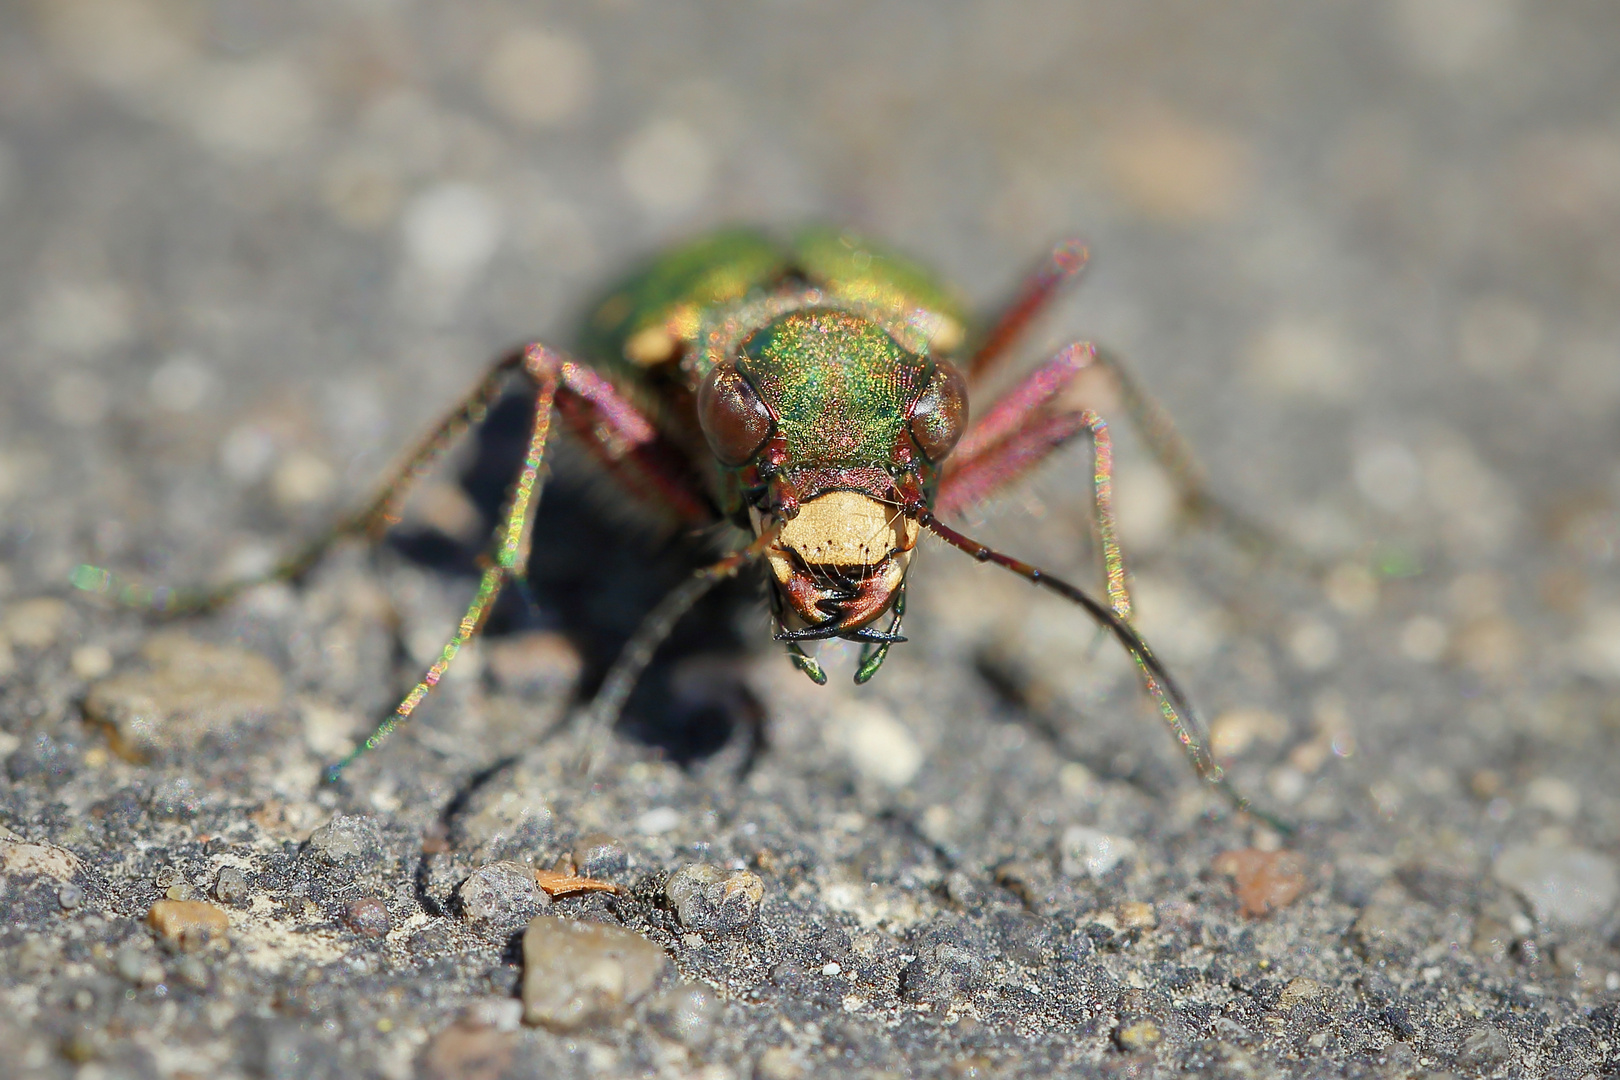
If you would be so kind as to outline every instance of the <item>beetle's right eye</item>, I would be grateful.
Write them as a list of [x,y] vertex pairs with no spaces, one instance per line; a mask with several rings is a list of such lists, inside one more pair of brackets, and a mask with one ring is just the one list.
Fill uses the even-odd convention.
[[731,362],[716,365],[701,385],[698,395],[698,412],[700,424],[713,452],[722,463],[731,466],[745,465],[762,447],[770,435],[773,424],[771,414],[758,394]]

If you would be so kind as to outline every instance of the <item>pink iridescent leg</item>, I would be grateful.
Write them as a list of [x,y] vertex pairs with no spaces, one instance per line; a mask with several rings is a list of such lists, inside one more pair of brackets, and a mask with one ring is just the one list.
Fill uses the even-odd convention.
[[521,368],[535,384],[531,433],[523,463],[511,486],[473,599],[437,660],[393,711],[358,748],[327,770],[328,780],[334,780],[360,755],[379,744],[410,716],[444,676],[462,647],[479,632],[504,584],[521,578],[528,563],[535,509],[539,497],[553,411],[576,421],[573,425],[599,458],[614,465],[616,475],[637,481],[654,496],[662,495],[670,510],[687,517],[702,497],[692,488],[680,486],[680,477],[653,469],[670,454],[653,424],[595,371],[537,343],[526,347],[521,354]]
[[1027,328],[1046,308],[1061,288],[1074,279],[1088,263],[1088,249],[1080,241],[1071,239],[1059,243],[1036,270],[1023,281],[1012,299],[994,321],[965,365],[965,371],[970,383],[977,383],[1009,355],[1012,347]]

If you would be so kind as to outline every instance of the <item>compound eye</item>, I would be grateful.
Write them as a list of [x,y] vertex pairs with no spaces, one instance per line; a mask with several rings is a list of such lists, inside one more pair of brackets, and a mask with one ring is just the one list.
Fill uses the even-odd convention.
[[924,456],[932,463],[939,463],[951,452],[965,430],[968,418],[968,410],[965,381],[954,365],[944,360],[936,360],[934,372],[913,406],[910,423],[912,437]]
[[700,424],[711,449],[722,463],[734,467],[746,464],[761,448],[771,434],[773,423],[771,414],[757,393],[731,362],[724,362],[711,370],[698,392],[698,412]]

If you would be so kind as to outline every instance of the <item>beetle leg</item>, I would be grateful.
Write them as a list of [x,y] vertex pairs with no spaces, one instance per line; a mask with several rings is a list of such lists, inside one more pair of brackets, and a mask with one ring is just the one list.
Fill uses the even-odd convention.
[[561,383],[555,367],[535,362],[538,356],[555,355],[539,346],[531,346],[524,352],[524,367],[536,383],[531,433],[523,465],[511,486],[477,590],[451,638],[444,645],[439,656],[389,716],[379,723],[368,737],[340,761],[326,768],[326,781],[334,783],[354,760],[386,739],[400,724],[404,723],[439,682],[463,646],[480,631],[503,585],[519,573],[527,562],[535,503],[541,484],[544,451],[550,434],[551,416]]
[[994,563],[1077,604],[1130,654],[1136,663],[1145,689],[1158,707],[1162,719],[1200,777],[1221,792],[1237,810],[1253,814],[1282,832],[1291,834],[1293,826],[1251,806],[1249,800],[1232,784],[1210,752],[1208,732],[1186,695],[1143,638],[1117,610],[1096,600],[1084,591],[1042,569],[995,550],[943,524],[926,507],[913,511],[920,524],[938,537],[981,562]]
[[1089,256],[1086,246],[1078,240],[1070,239],[1058,243],[1038,268],[1024,279],[1014,297],[1004,308],[981,339],[965,367],[969,382],[978,382],[1006,358],[1012,347],[1034,319],[1043,312],[1060,289],[1079,274],[1087,264]]
[[949,459],[937,506],[946,517],[961,512],[1028,471],[1081,430],[1078,418],[1083,410],[1065,402],[1079,377],[1088,370],[1101,371],[1117,391],[1119,402],[1151,454],[1170,477],[1185,511],[1221,530],[1245,547],[1279,554],[1308,569],[1310,559],[1209,492],[1205,472],[1162,406],[1144,391],[1116,355],[1086,342],[1068,345],[1006,393],[983,417],[973,423]]
[[[663,448],[661,438],[651,423],[607,381],[587,367],[543,345],[531,344],[523,349],[516,360],[535,385],[532,429],[523,464],[510,487],[475,596],[440,656],[396,708],[359,747],[326,771],[332,781],[361,754],[377,745],[405,721],[440,680],[463,645],[478,633],[505,583],[522,582],[530,554],[535,505],[540,493],[553,411],[565,417],[604,461],[627,464],[617,475],[658,482],[657,457],[640,451]],[[696,589],[677,590],[670,599],[682,605],[648,643],[641,632],[632,639],[597,697],[605,693],[614,715],[648,659],[680,613],[721,578],[735,572],[735,567],[716,576],[695,578]],[[662,605],[649,618],[650,623],[667,609]],[[680,494],[672,479],[667,493]]]

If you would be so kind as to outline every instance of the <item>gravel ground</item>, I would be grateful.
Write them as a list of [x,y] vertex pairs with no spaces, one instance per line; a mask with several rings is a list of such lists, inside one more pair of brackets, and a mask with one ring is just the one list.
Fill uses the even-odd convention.
[[[0,5],[0,818],[0,1074],[49,1077],[1084,1076],[1591,1076],[1620,1072],[1620,801],[1614,781],[1620,682],[1620,14],[1602,1],[1418,0],[1221,5],[1029,2],[429,4],[414,0],[41,0]],[[1122,433],[1120,500],[1145,631],[1203,706],[1237,782],[1300,828],[1286,837],[1204,792],[1133,686],[1131,668],[1071,608],[936,545],[919,558],[905,644],[868,688],[851,687],[848,652],[817,690],[772,650],[752,583],[714,599],[656,668],[594,776],[581,776],[568,737],[544,737],[690,554],[564,460],[549,492],[535,565],[539,610],[505,609],[411,726],[328,788],[319,773],[392,704],[453,625],[522,408],[515,404],[423,490],[389,544],[339,549],[299,584],[255,589],[212,616],[163,623],[68,593],[72,568],[93,561],[159,584],[219,580],[259,569],[347,507],[502,347],[533,337],[568,343],[582,302],[636,257],[715,222],[844,221],[920,255],[988,309],[1058,236],[1083,234],[1096,257],[1084,287],[1033,335],[1028,360],[1084,334],[1122,350],[1179,421],[1224,497],[1290,540],[1298,567],[1177,519],[1165,479]],[[1079,455],[982,510],[974,529],[1056,569],[1091,572]]]

